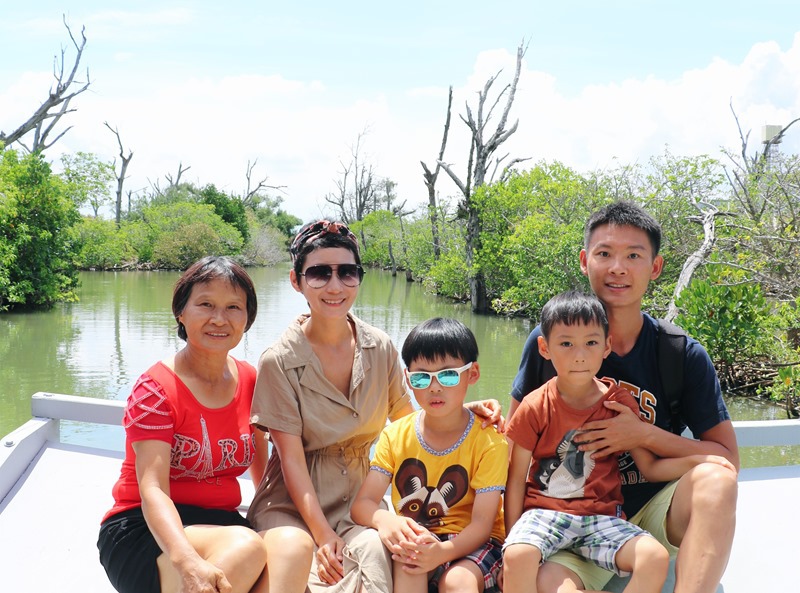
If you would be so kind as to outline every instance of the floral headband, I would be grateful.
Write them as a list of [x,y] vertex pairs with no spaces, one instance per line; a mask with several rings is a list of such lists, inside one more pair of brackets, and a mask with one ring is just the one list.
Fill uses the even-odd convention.
[[339,234],[354,246],[357,252],[358,248],[357,238],[344,223],[325,220],[322,220],[304,225],[292,241],[289,251],[294,262],[305,244],[312,242],[328,233]]

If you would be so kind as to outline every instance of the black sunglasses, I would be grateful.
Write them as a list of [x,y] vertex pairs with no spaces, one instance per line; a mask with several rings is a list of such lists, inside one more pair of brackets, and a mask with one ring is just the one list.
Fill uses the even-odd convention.
[[354,287],[359,286],[363,278],[365,271],[360,265],[354,264],[340,264],[334,268],[334,266],[326,264],[321,264],[308,267],[305,271],[298,275],[304,276],[309,287],[314,288],[321,288],[329,282],[333,275],[334,269],[342,284],[348,287]]

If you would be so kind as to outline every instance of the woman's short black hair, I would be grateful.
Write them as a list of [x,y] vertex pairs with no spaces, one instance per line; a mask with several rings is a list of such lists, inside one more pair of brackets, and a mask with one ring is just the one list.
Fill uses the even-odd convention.
[[558,294],[550,299],[542,309],[540,324],[542,335],[548,341],[552,328],[557,322],[569,326],[579,323],[588,324],[594,323],[600,325],[603,329],[604,334],[607,338],[609,325],[607,316],[604,306],[596,296],[573,290]]
[[172,304],[172,310],[178,325],[177,329],[179,338],[185,341],[187,337],[185,328],[178,318],[183,312],[195,285],[207,283],[217,279],[227,279],[232,286],[240,288],[246,296],[247,323],[244,331],[249,330],[255,320],[257,312],[257,299],[253,281],[242,266],[230,258],[223,256],[207,256],[192,264],[183,274],[177,282],[174,288]]
[[292,258],[294,272],[299,275],[303,271],[303,267],[308,254],[318,249],[327,248],[344,248],[349,250],[353,253],[356,265],[361,265],[359,249],[356,237],[344,223],[338,222],[332,222],[322,219],[307,223],[298,231],[290,247],[290,253]]
[[413,328],[403,343],[401,355],[404,363],[408,368],[414,360],[421,359],[433,361],[448,356],[462,360],[466,363],[478,361],[478,346],[474,334],[466,325],[456,319],[436,317],[423,322]]

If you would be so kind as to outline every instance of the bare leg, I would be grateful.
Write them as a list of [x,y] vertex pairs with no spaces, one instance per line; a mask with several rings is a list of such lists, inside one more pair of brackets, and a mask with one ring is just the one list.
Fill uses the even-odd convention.
[[[216,526],[196,525],[185,528],[186,536],[199,555],[222,571],[232,587],[232,593],[248,593],[264,569],[266,561],[266,551],[259,535],[247,527],[237,526]],[[164,553],[157,558],[161,591],[165,593],[179,592],[182,578]]]
[[542,558],[540,550],[534,546],[526,544],[511,544],[503,550],[503,593],[537,593],[537,579],[539,567]]
[[625,571],[632,572],[631,577],[623,593],[660,593],[666,578],[669,562],[669,555],[666,549],[654,538],[646,535],[640,535],[626,542],[615,555],[615,561],[618,567]]
[[484,589],[484,579],[483,574],[477,564],[470,560],[462,560],[457,562],[452,563],[442,576],[439,582],[439,593],[483,593]]
[[392,565],[393,569],[393,590],[398,592],[409,593],[427,593],[427,574],[410,574],[402,569],[403,564],[399,562],[393,561]]
[[305,593],[308,581],[308,577],[311,566],[314,548],[313,538],[305,531],[295,527],[286,526],[270,529],[259,533],[264,539],[267,555],[266,584],[263,578],[259,581],[259,587],[253,590],[262,593],[270,592],[279,593]]
[[537,588],[540,593],[605,593],[601,591],[583,589],[584,585],[581,579],[575,572],[564,566],[555,562],[546,562],[541,565],[537,579]]
[[667,532],[670,542],[680,547],[676,562],[676,580],[675,593],[715,593],[728,561],[733,541],[738,488],[735,474],[724,467],[714,464],[701,464],[686,473],[678,482],[667,517]]

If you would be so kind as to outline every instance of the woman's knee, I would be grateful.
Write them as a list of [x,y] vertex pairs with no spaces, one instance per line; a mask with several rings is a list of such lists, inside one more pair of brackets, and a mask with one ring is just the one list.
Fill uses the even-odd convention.
[[260,535],[250,528],[246,527],[235,526],[231,528],[236,530],[234,537],[236,543],[233,544],[249,556],[257,557],[261,556],[266,563],[266,551],[264,542]]
[[302,563],[310,566],[313,557],[314,547],[314,542],[310,534],[303,530],[295,527],[286,526],[273,528],[259,533],[263,539],[263,544],[266,548],[268,561],[271,563],[279,558],[281,562],[294,563]]

